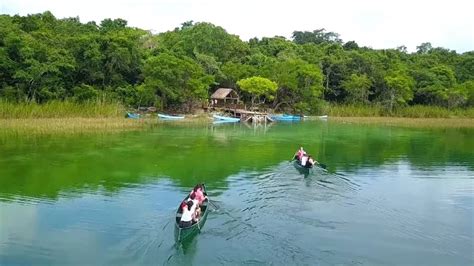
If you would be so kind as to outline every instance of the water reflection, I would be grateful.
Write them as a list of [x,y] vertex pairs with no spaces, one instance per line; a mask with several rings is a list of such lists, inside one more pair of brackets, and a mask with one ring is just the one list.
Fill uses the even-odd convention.
[[312,150],[317,159],[329,163],[329,172],[355,172],[359,169],[374,167],[402,159],[421,169],[433,169],[437,167],[452,172],[459,166],[462,172],[466,167],[472,172],[474,163],[471,152],[474,148],[473,132],[468,130],[428,130],[375,127],[359,127],[336,124],[306,122],[295,124],[268,124],[250,128],[242,123],[235,123],[231,125],[181,127],[174,125],[154,129],[149,131],[102,135],[88,135],[53,137],[23,138],[12,139],[0,145],[0,200],[11,200],[19,197],[20,200],[49,199],[57,199],[63,194],[76,194],[82,192],[115,193],[124,188],[163,178],[170,178],[181,186],[191,186],[197,182],[205,180],[209,182],[223,181],[228,176],[245,169],[263,169],[290,157],[299,146]]

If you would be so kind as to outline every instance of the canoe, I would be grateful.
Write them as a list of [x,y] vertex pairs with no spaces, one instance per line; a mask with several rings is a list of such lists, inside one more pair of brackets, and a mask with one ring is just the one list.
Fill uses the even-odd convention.
[[165,120],[169,120],[184,119],[184,116],[178,116],[168,115],[162,114],[158,114],[158,117]]
[[235,122],[239,122],[240,120],[240,118],[229,117],[216,115],[213,115],[213,118],[218,121]]
[[127,112],[126,117],[127,118],[136,119],[140,118],[140,114]]
[[301,161],[295,158],[293,160],[293,165],[299,170],[305,170],[307,171],[313,168],[315,167],[313,166],[317,166],[317,167],[322,169],[325,170],[327,169],[327,165],[319,162],[317,161],[316,160],[314,165],[306,166],[301,165]]
[[304,166],[302,165],[300,160],[296,159],[293,160],[295,166],[299,168],[309,169],[313,168],[313,165],[308,166]]
[[272,115],[271,118],[277,121],[299,121],[301,120],[301,116],[297,115],[279,114],[281,115]]
[[234,121],[217,120],[215,120],[211,123],[214,125],[218,125],[222,124],[226,125],[225,124],[229,125],[230,124],[234,124],[234,126],[236,122]]
[[[203,202],[201,208],[201,216],[198,222],[193,224],[189,227],[181,228],[179,225],[182,213],[181,206],[181,201],[177,210],[175,220],[175,238],[177,242],[182,241],[200,232],[204,225],[206,221],[209,212],[208,208],[209,202],[209,198],[206,198]],[[203,193],[207,196],[206,188],[203,183]],[[185,201],[189,198],[189,194],[182,200]]]

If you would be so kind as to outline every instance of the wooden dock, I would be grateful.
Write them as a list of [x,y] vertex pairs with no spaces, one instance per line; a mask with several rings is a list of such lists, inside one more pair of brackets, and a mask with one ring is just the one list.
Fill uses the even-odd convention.
[[250,111],[242,109],[224,108],[223,111],[227,113],[233,117],[240,118],[241,122],[262,123],[272,122],[274,121],[267,113],[252,111]]

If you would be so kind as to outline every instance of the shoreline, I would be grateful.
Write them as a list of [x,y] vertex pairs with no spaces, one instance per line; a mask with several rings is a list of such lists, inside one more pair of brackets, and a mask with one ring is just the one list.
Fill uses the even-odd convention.
[[[79,117],[73,118],[31,118],[9,119],[0,119],[0,134],[14,135],[27,134],[41,134],[74,133],[107,132],[114,132],[140,130],[151,128],[164,124],[171,123],[175,125],[202,125],[212,123],[212,118],[207,115],[200,114],[187,116],[183,120],[169,121],[160,120],[154,117],[136,119],[118,118],[83,118]],[[341,123],[363,125],[397,126],[415,128],[474,128],[474,118],[414,118],[392,117],[328,117],[327,122],[332,123]],[[314,121],[322,121],[315,116],[308,119]]]

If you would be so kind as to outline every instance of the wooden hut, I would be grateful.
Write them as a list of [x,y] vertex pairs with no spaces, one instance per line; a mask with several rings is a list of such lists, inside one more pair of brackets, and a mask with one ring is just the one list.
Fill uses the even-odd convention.
[[211,96],[211,107],[218,108],[237,108],[239,103],[239,97],[236,91],[230,88],[218,88]]

